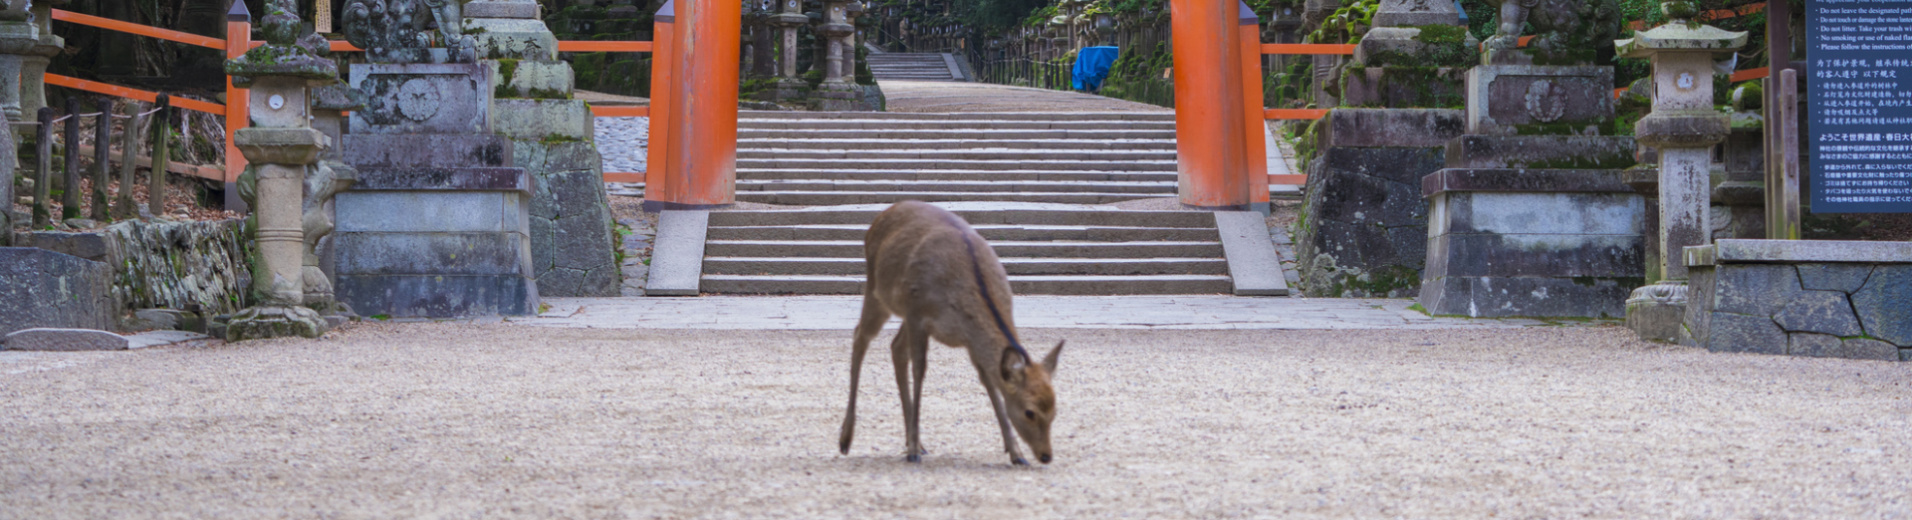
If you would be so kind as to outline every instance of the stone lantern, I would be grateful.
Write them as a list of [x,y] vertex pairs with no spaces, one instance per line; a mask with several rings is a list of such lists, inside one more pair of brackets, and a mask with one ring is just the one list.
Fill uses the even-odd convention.
[[26,0],[16,0],[8,3],[0,13],[0,110],[3,110],[8,120],[19,121],[23,113],[21,103],[21,85],[23,61],[39,42],[38,27],[32,23]]
[[782,0],[782,12],[770,18],[769,23],[781,30],[782,48],[780,63],[779,78],[773,96],[777,101],[786,101],[802,99],[807,86],[804,81],[797,77],[798,45],[799,29],[810,21],[802,12],[802,0]]
[[31,48],[23,59],[20,80],[21,95],[20,100],[22,113],[34,113],[47,105],[45,93],[44,77],[52,57],[61,53],[64,49],[65,40],[51,31],[52,9],[66,4],[67,0],[40,0],[31,2],[31,23],[36,26],[37,43]]
[[857,89],[853,82],[845,79],[846,62],[843,55],[851,43],[850,38],[854,33],[854,26],[849,23],[848,2],[840,0],[825,1],[823,22],[817,26],[817,33],[828,41],[825,53],[824,77],[817,94],[821,109],[831,111],[852,110],[856,104]]
[[1713,146],[1725,140],[1730,130],[1728,117],[1714,109],[1712,85],[1716,58],[1729,55],[1746,43],[1747,34],[1689,22],[1697,12],[1692,3],[1685,0],[1661,3],[1669,22],[1615,43],[1620,57],[1647,58],[1652,61],[1654,90],[1652,111],[1635,125],[1635,141],[1658,149],[1659,266],[1664,278],[1659,282],[1636,289],[1626,302],[1626,324],[1646,339],[1676,342],[1686,306],[1688,271],[1682,255],[1683,248],[1710,244],[1710,170]]
[[233,317],[228,328],[228,341],[293,336],[317,338],[329,328],[323,316],[304,305],[305,234],[303,230],[304,184],[306,173],[330,144],[323,133],[311,127],[310,93],[313,87],[338,82],[337,64],[315,52],[323,40],[294,44],[300,27],[295,0],[271,0],[260,23],[267,43],[227,62],[225,68],[236,86],[252,89],[250,100],[251,126],[237,131],[234,142],[252,165],[257,259],[253,264],[253,285],[261,300]]

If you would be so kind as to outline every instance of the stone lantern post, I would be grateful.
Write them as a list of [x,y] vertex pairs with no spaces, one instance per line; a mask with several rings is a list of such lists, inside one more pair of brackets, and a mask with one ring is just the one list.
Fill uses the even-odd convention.
[[[51,29],[52,9],[67,4],[66,0],[40,0],[31,2],[31,21],[36,27],[37,43],[31,48],[23,59],[20,79],[21,99],[21,108],[23,113],[35,113],[40,108],[47,106],[44,82],[44,76],[49,65],[51,57],[57,55],[64,50],[65,39],[53,33]],[[27,0],[11,0],[17,2]]]
[[271,0],[260,22],[267,44],[227,62],[225,69],[238,87],[253,89],[250,98],[251,126],[237,131],[235,143],[253,167],[256,253],[252,283],[261,300],[233,317],[228,328],[228,341],[293,336],[315,338],[329,329],[324,317],[304,305],[305,234],[303,230],[304,188],[306,173],[330,144],[323,133],[311,127],[310,93],[313,87],[338,82],[337,66],[330,60],[319,56],[313,47],[326,44],[321,40],[308,46],[294,44],[300,27],[295,0]]
[[0,108],[9,120],[18,120],[22,117],[21,92],[22,66],[25,58],[39,42],[38,28],[30,19],[27,0],[10,0],[0,14]]
[[1709,200],[1712,147],[1725,140],[1730,130],[1728,117],[1714,108],[1712,87],[1715,57],[1733,52],[1745,44],[1747,34],[1689,22],[1697,11],[1691,2],[1685,0],[1661,3],[1669,22],[1616,43],[1619,56],[1633,58],[1648,58],[1652,61],[1654,90],[1652,111],[1636,124],[1635,140],[1658,149],[1659,266],[1664,277],[1661,281],[1636,289],[1626,302],[1627,325],[1648,340],[1677,341],[1687,301],[1688,270],[1681,253],[1685,247],[1710,244]]
[[769,23],[781,29],[780,77],[773,95],[776,101],[802,100],[807,85],[797,75],[799,29],[810,21],[802,12],[802,0],[782,0],[782,12],[770,18]]
[[849,22],[847,0],[827,0],[824,5],[824,20],[816,29],[820,37],[828,38],[827,49],[824,54],[824,79],[819,87],[820,109],[830,111],[840,111],[853,110],[856,103],[857,89],[853,82],[845,78],[845,51],[850,45],[855,28]]

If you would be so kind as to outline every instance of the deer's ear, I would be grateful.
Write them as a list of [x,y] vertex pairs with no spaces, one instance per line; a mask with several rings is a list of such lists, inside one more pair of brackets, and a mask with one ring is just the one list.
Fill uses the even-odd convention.
[[1042,365],[1046,372],[1052,376],[1055,374],[1057,367],[1060,353],[1066,343],[1066,339],[1058,343],[1044,358]]
[[1000,365],[1002,379],[1006,381],[1015,381],[1021,378],[1027,368],[1029,360],[1023,351],[1013,347],[1004,349],[1000,357]]

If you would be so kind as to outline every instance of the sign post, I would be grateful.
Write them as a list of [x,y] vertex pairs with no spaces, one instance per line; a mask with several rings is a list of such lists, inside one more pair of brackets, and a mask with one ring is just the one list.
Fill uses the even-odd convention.
[[1806,7],[1808,53],[1809,141],[1813,152],[1811,168],[1811,208],[1814,213],[1912,213],[1912,0],[1811,0]]

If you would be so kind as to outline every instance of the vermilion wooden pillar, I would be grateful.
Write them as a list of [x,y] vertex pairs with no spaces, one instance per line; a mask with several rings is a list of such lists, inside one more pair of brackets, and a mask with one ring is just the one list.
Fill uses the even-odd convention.
[[741,21],[741,3],[733,0],[687,0],[675,9],[673,21],[670,77],[660,79],[669,85],[668,100],[653,99],[653,109],[668,109],[663,162],[650,167],[664,166],[662,190],[646,185],[647,205],[656,208],[700,208],[734,204]]
[[[248,163],[233,140],[237,131],[249,126],[249,90],[235,87],[228,75],[224,104],[226,129],[224,187],[223,205],[227,210],[243,212],[249,211],[237,187],[237,183]],[[235,59],[250,50],[251,16],[244,1],[235,1],[228,12],[225,44],[226,60]],[[163,169],[163,164],[154,166]]]
[[676,61],[675,14],[675,1],[666,2],[654,16],[651,88],[651,103],[649,117],[649,134],[645,178],[645,205],[647,210],[656,211],[670,204],[673,194],[682,191],[675,186],[681,178],[671,169],[669,160],[673,111],[673,68]]
[[1247,167],[1247,192],[1250,209],[1266,213],[1270,202],[1268,185],[1267,150],[1265,107],[1261,61],[1262,56],[1258,15],[1244,2],[1239,2],[1239,58],[1242,64],[1241,76],[1243,93],[1244,157]]
[[1251,203],[1248,191],[1250,173],[1243,136],[1245,127],[1242,89],[1243,85],[1238,0],[1171,0],[1173,54],[1180,200],[1184,206],[1212,209],[1248,209]]

